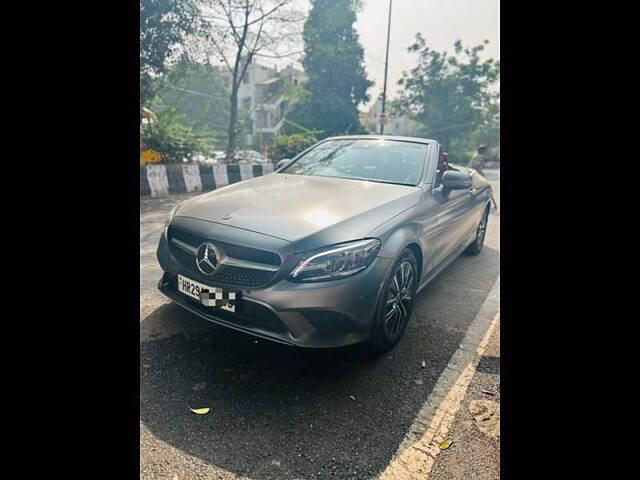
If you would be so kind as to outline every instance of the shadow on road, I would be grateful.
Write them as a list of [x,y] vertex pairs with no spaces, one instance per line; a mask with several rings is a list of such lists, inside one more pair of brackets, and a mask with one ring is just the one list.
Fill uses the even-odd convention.
[[[143,321],[150,325],[159,317],[198,326],[184,329],[181,334],[141,344],[141,421],[156,437],[174,447],[230,472],[258,479],[305,478],[327,478],[334,472],[341,478],[372,478],[386,466],[453,353],[499,274],[499,252],[486,247],[478,257],[461,257],[419,294],[412,321],[404,338],[390,353],[373,357],[365,346],[356,346],[327,350],[304,350],[265,341],[208,323],[173,305],[161,307]],[[211,414],[200,416],[192,414],[188,408],[211,407]],[[427,368],[420,367],[423,359]]]

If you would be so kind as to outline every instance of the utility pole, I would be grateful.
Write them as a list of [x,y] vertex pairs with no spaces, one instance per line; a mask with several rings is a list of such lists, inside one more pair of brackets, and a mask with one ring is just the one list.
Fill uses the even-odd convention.
[[384,134],[384,123],[386,120],[385,108],[386,102],[387,72],[388,68],[389,44],[390,40],[391,14],[392,10],[392,4],[393,0],[389,0],[388,30],[387,35],[386,56],[385,61],[384,82],[383,86],[382,103],[382,107],[380,123],[380,135]]

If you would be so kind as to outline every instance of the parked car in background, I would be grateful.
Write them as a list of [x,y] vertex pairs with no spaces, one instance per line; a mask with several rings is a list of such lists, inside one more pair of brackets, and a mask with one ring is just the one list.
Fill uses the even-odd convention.
[[431,139],[370,135],[326,138],[273,173],[241,182],[189,199],[170,212],[156,253],[164,273],[157,287],[177,304],[214,323],[277,342],[304,347],[335,347],[367,341],[379,349],[391,349],[405,333],[417,292],[464,251],[475,256],[483,247],[491,200],[490,182],[472,169],[447,164],[441,144]]
[[259,152],[254,150],[239,150],[236,154],[235,158],[238,163],[270,163],[270,160],[263,155]]
[[193,160],[196,163],[200,165],[213,165],[221,163],[221,158],[223,159],[224,155],[221,157],[213,151],[211,155],[194,155]]
[[[246,163],[269,163],[271,161],[258,152],[253,150],[238,150],[234,156],[234,159],[232,163],[237,163],[241,164]],[[221,150],[212,151],[210,155],[198,155],[193,158],[194,162],[204,165],[212,165],[224,163],[226,156],[226,152]]]
[[220,150],[212,151],[210,157],[218,161],[219,162],[223,161],[226,157],[226,153],[224,151]]

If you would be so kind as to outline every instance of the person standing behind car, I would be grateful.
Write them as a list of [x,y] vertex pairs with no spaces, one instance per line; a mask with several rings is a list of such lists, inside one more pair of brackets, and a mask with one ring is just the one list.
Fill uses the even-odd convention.
[[487,145],[480,145],[477,150],[472,157],[470,163],[470,167],[476,170],[480,175],[484,175],[483,170],[484,166],[488,159],[487,152]]

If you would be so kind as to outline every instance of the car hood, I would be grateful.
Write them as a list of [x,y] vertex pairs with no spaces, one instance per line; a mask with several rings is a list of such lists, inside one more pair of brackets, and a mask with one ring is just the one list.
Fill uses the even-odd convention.
[[419,202],[423,191],[418,187],[337,178],[280,174],[274,173],[230,185],[196,197],[186,202],[176,211],[175,215],[195,218],[236,227],[268,235],[293,242],[308,238],[322,232],[334,234],[318,240],[330,244],[362,237],[379,225]]

